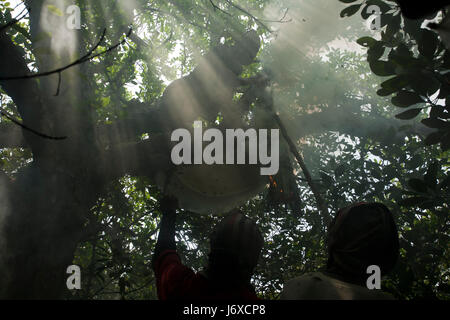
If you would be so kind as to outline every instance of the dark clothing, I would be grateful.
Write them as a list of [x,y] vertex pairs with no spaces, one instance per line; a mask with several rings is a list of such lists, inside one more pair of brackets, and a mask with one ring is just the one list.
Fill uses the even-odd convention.
[[284,286],[281,298],[293,300],[302,299],[355,300],[385,300],[393,299],[393,296],[378,290],[368,288],[366,282],[368,280],[367,267],[375,264],[386,274],[392,269],[398,257],[399,251],[398,234],[392,214],[387,207],[379,203],[368,203],[360,202],[339,210],[328,228],[328,256],[327,271],[310,273],[288,281]]
[[163,214],[160,223],[160,231],[158,236],[158,240],[156,244],[152,262],[153,269],[155,269],[155,265],[156,259],[160,256],[163,251],[170,250],[176,250],[175,234],[176,216],[176,211],[173,207],[170,202],[170,198],[163,198],[160,203],[160,210]]
[[158,298],[161,300],[258,300],[252,285],[228,286],[221,286],[208,279],[206,275],[202,273],[197,273],[182,264],[180,259],[175,250],[165,250],[159,254],[155,261],[154,266],[157,286]]
[[[232,273],[232,270],[241,270],[232,264],[229,268],[227,263],[233,259],[226,259],[223,263],[219,263],[214,270],[216,274],[209,276],[201,272],[197,273],[182,264],[180,258],[176,252],[175,234],[176,212],[173,199],[166,197],[160,202],[160,210],[163,214],[160,224],[160,231],[152,262],[156,280],[158,297],[161,300],[254,300],[258,299],[252,286],[246,281],[241,280],[238,276]],[[220,253],[220,258],[224,258],[225,254]],[[218,279],[216,282],[212,279]],[[216,250],[215,253],[220,252]]]
[[342,275],[345,279],[360,279],[363,283],[367,278],[366,270],[369,265],[378,265],[384,274],[390,273],[398,258],[399,252],[399,242],[397,228],[392,214],[387,207],[380,203],[368,203],[360,202],[339,210],[337,214],[329,226],[327,238],[328,244],[328,258],[327,269],[333,273]]

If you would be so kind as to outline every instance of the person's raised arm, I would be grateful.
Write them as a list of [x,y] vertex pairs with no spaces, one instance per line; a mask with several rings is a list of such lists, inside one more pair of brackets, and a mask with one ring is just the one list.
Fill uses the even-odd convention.
[[156,245],[152,261],[153,268],[155,268],[155,264],[160,254],[167,250],[176,250],[175,235],[176,210],[178,206],[177,199],[169,196],[165,196],[160,202],[160,210],[162,214],[158,239]]

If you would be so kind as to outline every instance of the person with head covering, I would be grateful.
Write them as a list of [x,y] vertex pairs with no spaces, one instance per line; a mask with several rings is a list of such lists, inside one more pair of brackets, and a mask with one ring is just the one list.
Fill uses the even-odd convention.
[[348,300],[359,299],[394,299],[391,295],[376,289],[369,289],[366,282],[372,273],[367,273],[369,266],[377,266],[383,275],[389,273],[393,268],[398,258],[399,250],[398,232],[392,214],[387,207],[379,203],[358,203],[339,210],[328,228],[328,261],[325,270],[311,273],[292,279],[285,284],[280,299],[294,300],[301,299],[344,299]]
[[250,281],[254,269],[257,264],[264,240],[255,222],[236,210],[225,216],[221,222],[215,227],[210,239],[210,249],[208,265],[204,271],[196,273],[188,267],[183,265],[176,251],[175,236],[175,228],[176,206],[170,200],[164,199],[161,206],[161,210],[163,214],[160,226],[160,231],[152,263],[156,279],[158,298],[164,300],[257,300],[258,298]]

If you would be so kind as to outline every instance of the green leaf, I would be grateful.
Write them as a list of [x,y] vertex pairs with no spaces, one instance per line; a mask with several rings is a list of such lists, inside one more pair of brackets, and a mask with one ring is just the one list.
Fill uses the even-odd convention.
[[365,20],[367,20],[369,17],[373,15],[373,13],[369,11],[368,12],[368,8],[372,5],[368,4],[366,4],[362,10],[361,11],[361,17]]
[[340,16],[341,17],[349,17],[355,14],[360,8],[362,4],[356,4],[348,7],[341,11]]
[[379,88],[381,89],[377,90],[377,95],[381,96],[383,97],[388,96],[398,91],[397,89],[391,89],[383,88]]
[[421,38],[419,42],[418,43],[419,53],[429,59],[432,59],[436,50],[438,46],[439,42],[437,35],[435,32],[429,30],[423,29]]
[[388,76],[395,75],[395,69],[392,63],[384,61],[370,61],[369,64],[371,69],[373,73],[379,76]]
[[389,5],[382,0],[368,0],[367,3],[369,5],[374,5],[378,6],[380,10],[383,14],[387,12],[393,8],[391,5]]
[[415,109],[411,109],[396,115],[395,116],[396,118],[404,120],[407,120],[415,118],[420,112],[423,109],[421,108],[413,108]]
[[422,73],[422,74],[416,73],[418,74],[412,74],[408,75],[408,79],[409,85],[415,92],[421,95],[425,96],[434,94],[438,90],[440,86],[440,82],[433,77],[431,76],[426,75]]
[[448,123],[442,120],[434,118],[426,118],[428,119],[424,119],[420,122],[426,126],[432,128],[446,128],[450,127],[450,123]]
[[444,110],[445,110],[445,108],[441,106],[437,105],[434,105],[431,109],[430,114],[430,118],[445,118],[446,114]]
[[397,76],[395,77],[394,77],[381,83],[381,87],[387,89],[394,89],[397,91],[407,86],[408,84],[406,77],[402,76]]
[[101,100],[102,106],[105,107],[109,105],[110,103],[110,96],[106,97],[102,97]]
[[381,58],[385,51],[385,47],[382,42],[377,42],[369,48],[367,54],[368,54],[367,59],[369,61],[373,61],[378,60]]
[[426,145],[433,145],[438,143],[441,141],[442,133],[443,132],[437,131],[435,132],[433,132],[426,137],[425,142]]
[[410,61],[413,57],[413,53],[404,43],[400,43],[398,46],[389,53],[389,59],[394,61],[395,62],[400,65],[405,65],[410,64]]
[[356,40],[357,43],[362,46],[366,47],[370,47],[376,44],[378,41],[371,37],[365,36],[367,37],[362,37]]
[[391,100],[393,104],[394,105],[398,107],[408,107],[415,104],[424,102],[421,96],[414,92],[406,91],[407,90],[402,90],[394,97]]
[[340,2],[347,3],[352,3],[358,1],[356,0],[339,0]]

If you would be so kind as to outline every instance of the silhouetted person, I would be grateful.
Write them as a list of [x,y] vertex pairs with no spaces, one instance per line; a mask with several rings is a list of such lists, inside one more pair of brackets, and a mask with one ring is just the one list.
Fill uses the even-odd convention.
[[290,300],[305,299],[394,299],[391,295],[376,289],[367,289],[367,280],[372,273],[367,274],[367,268],[372,265],[379,266],[382,275],[389,273],[398,259],[399,251],[398,232],[391,213],[385,205],[378,203],[359,203],[339,210],[328,229],[328,260],[326,270],[307,274],[288,281],[284,286],[281,298]]
[[153,264],[157,285],[158,296],[160,300],[174,299],[179,300],[205,300],[209,299],[216,300],[254,300],[258,299],[250,282],[253,271],[257,263],[263,244],[263,238],[255,223],[238,211],[228,215],[216,226],[210,239],[210,250],[208,264],[205,270],[197,273],[182,264],[176,251],[175,238],[175,221],[176,215],[175,206],[171,200],[165,199],[160,207],[163,214],[160,226],[160,231],[153,259]]

